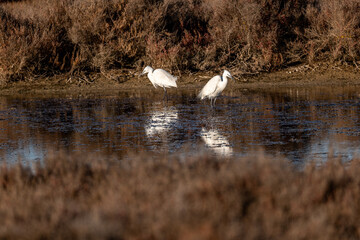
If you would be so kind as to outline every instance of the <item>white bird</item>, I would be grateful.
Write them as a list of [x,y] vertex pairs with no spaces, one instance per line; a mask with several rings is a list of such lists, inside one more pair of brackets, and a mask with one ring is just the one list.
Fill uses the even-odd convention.
[[162,87],[164,90],[164,98],[167,97],[167,93],[166,88],[177,87],[177,82],[176,84],[177,78],[166,71],[162,69],[157,69],[155,70],[151,67],[150,66],[146,66],[142,73],[141,72],[140,76],[146,74],[146,72],[149,79],[155,88],[160,87]]
[[210,102],[211,106],[215,105],[216,98],[218,97],[225,88],[227,84],[228,80],[228,76],[229,78],[233,79],[229,71],[225,70],[222,76],[219,75],[215,76],[209,80],[198,95],[198,97],[202,100],[206,98],[210,99]]

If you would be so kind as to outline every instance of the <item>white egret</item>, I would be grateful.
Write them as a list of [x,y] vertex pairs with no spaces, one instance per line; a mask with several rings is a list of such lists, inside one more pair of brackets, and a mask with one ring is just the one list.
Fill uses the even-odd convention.
[[227,78],[229,78],[233,79],[229,71],[225,70],[222,76],[219,75],[215,76],[209,80],[198,95],[198,97],[202,100],[206,98],[210,99],[210,102],[211,106],[215,105],[216,98],[218,97],[225,88],[227,84],[228,80]]
[[166,88],[177,87],[177,82],[176,84],[177,78],[166,71],[162,69],[158,69],[154,70],[152,67],[148,66],[146,66],[142,73],[141,72],[140,76],[146,74],[146,72],[149,79],[155,88],[160,87],[162,87],[164,90],[164,99],[166,95],[166,99],[167,97],[167,93]]

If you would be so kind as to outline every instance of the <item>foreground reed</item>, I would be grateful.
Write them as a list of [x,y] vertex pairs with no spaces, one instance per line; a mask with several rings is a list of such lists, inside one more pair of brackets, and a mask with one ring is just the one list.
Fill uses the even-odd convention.
[[358,239],[360,235],[359,208],[360,204],[360,160],[355,160],[348,165],[332,160],[320,167],[311,164],[302,171],[296,170],[287,161],[271,159],[262,155],[241,159],[218,159],[207,156],[200,156],[184,160],[177,157],[161,157],[152,159],[143,155],[134,156],[127,160],[105,159],[98,157],[70,156],[62,155],[48,158],[43,165],[36,166],[32,169],[19,165],[2,167],[0,174],[0,239],[7,239]]

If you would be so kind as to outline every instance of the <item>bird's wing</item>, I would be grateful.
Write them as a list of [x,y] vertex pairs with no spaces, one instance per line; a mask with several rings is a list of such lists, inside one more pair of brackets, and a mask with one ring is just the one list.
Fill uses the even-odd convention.
[[155,89],[156,88],[157,88],[158,85],[152,81],[151,82]]
[[172,75],[166,71],[162,69],[156,69],[153,73],[154,78],[155,82],[158,86],[165,87],[177,87],[176,80],[177,82],[177,77],[176,77]]
[[198,96],[200,99],[204,99],[204,98],[209,96],[210,95],[215,92],[218,84],[221,80],[221,77],[218,75],[210,79],[207,83],[203,88],[199,94]]

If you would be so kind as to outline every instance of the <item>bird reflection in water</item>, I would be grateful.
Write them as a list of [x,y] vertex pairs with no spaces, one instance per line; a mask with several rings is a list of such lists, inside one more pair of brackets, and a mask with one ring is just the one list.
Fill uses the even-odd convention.
[[152,137],[156,135],[160,135],[167,132],[168,131],[173,127],[174,127],[178,119],[178,111],[176,108],[172,107],[173,108],[165,108],[164,110],[156,111],[152,112],[150,118],[145,126],[145,130],[147,137]]
[[220,134],[216,129],[212,129],[208,130],[203,127],[200,134],[203,141],[204,141],[206,146],[215,152],[215,154],[223,156],[230,156],[233,154],[233,150],[229,142],[226,137]]

